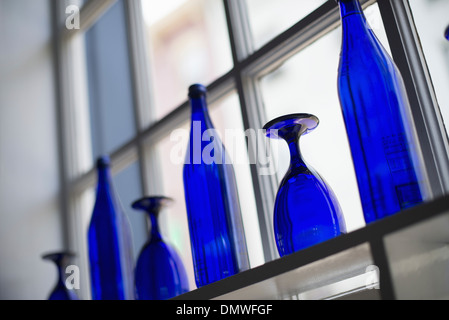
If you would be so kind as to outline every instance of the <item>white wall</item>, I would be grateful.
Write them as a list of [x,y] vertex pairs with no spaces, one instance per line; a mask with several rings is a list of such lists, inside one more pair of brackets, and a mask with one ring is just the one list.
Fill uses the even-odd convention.
[[46,299],[56,280],[56,269],[48,262],[42,260],[41,255],[47,251],[60,250],[62,245],[61,223],[58,196],[58,163],[53,70],[51,39],[50,0],[0,0],[0,239],[0,299]]

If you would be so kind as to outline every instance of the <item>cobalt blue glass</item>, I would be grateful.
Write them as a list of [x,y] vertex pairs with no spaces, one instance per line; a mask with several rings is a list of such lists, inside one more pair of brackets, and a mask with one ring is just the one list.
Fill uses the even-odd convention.
[[204,86],[197,84],[189,87],[189,97],[192,111],[191,118],[191,129],[188,150],[186,156],[183,173],[186,204],[196,284],[201,287],[233,275],[249,268],[249,263],[239,201],[233,166],[209,116],[206,98],[207,91]]
[[448,26],[445,31],[445,37],[448,41],[449,39],[449,26]]
[[343,34],[338,79],[338,90],[350,146],[366,223],[368,224],[423,202],[423,193],[419,181],[422,176],[417,144],[409,114],[410,108],[402,77],[398,69],[369,26],[358,0],[338,0],[340,8]]
[[308,114],[291,114],[274,119],[264,126],[268,138],[282,139],[287,142],[290,153],[290,165],[281,183],[276,197],[273,220],[274,224],[274,233],[279,255],[282,257],[336,237],[346,232],[345,221],[335,194],[323,178],[309,165],[305,162],[300,150],[300,137],[307,134],[316,128],[319,123],[318,117]]
[[111,180],[110,171],[110,161],[108,156],[102,156],[97,161],[98,182],[97,188],[96,200],[89,227],[88,234],[88,242],[92,299],[95,300],[134,300],[133,272],[133,260],[131,234],[129,222],[124,212]]
[[48,300],[78,300],[78,298],[74,291],[67,288],[65,282],[65,268],[68,263],[70,258],[74,256],[74,254],[67,252],[58,252],[46,254],[42,256],[42,259],[52,261],[56,265],[58,273],[58,277],[57,282],[55,286],[49,295]]
[[136,201],[132,204],[132,208],[146,212],[149,217],[151,225],[151,231],[147,242],[142,249],[139,255],[136,266],[135,275],[135,281],[137,300],[167,300],[173,298],[189,291],[189,287],[187,275],[183,264],[175,249],[168,244],[164,242],[160,233],[158,222],[158,217],[160,212],[163,207],[171,203],[172,199],[164,197],[147,197]]

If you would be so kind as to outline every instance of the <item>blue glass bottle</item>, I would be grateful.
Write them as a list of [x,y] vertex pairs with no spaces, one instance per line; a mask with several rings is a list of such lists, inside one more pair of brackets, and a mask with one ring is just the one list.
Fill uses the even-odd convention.
[[233,275],[249,268],[249,263],[236,183],[233,166],[220,139],[215,131],[207,109],[206,94],[206,88],[199,84],[189,87],[189,95],[192,113],[190,139],[183,172],[185,195],[196,284],[200,287]]
[[175,249],[163,241],[162,237],[159,230],[158,217],[161,209],[173,201],[165,197],[146,197],[133,203],[132,207],[137,210],[141,210],[147,213],[150,219],[151,225],[151,230],[149,238],[140,253],[137,261],[135,273],[135,281],[137,300],[167,300],[180,295],[189,291],[189,285],[186,271],[180,258]]
[[449,26],[448,26],[445,31],[445,37],[448,41],[449,39]]
[[110,174],[110,160],[106,155],[97,160],[98,182],[96,200],[88,232],[88,242],[92,299],[95,300],[134,300],[133,274],[133,258],[130,226],[128,221],[113,187]]
[[273,220],[274,232],[278,251],[281,257],[317,244],[346,233],[345,221],[335,194],[323,178],[309,165],[305,162],[300,150],[299,143],[300,137],[309,133],[317,127],[319,123],[318,117],[308,114],[291,114],[274,119],[264,126],[269,138],[278,139],[283,139],[287,142],[290,153],[290,166],[281,183],[276,197]]
[[413,137],[413,126],[408,119],[409,105],[402,77],[398,69],[369,26],[358,0],[337,0],[340,7],[343,35],[338,78],[338,90],[358,183],[366,223],[370,223],[423,202],[423,194],[418,180],[421,176],[416,143]]
[[65,268],[67,265],[70,258],[74,256],[74,254],[67,252],[58,252],[54,253],[44,254],[42,257],[44,260],[48,260],[53,262],[57,268],[58,276],[57,282],[55,286],[49,295],[48,300],[78,300],[78,298],[74,291],[67,288],[65,282]]

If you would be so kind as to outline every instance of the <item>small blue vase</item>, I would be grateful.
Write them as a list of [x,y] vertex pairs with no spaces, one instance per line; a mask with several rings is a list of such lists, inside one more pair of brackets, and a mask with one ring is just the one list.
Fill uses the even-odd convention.
[[74,257],[74,254],[67,252],[57,252],[55,253],[46,254],[42,256],[43,259],[51,261],[56,265],[58,273],[58,277],[57,282],[54,288],[49,295],[48,300],[78,300],[78,298],[74,291],[67,288],[65,284],[65,276],[64,270],[68,263],[68,260],[72,257]]
[[132,204],[132,208],[146,212],[148,214],[151,224],[151,232],[148,240],[141,251],[137,261],[135,273],[135,282],[137,297],[138,300],[168,300],[189,291],[189,285],[186,271],[180,258],[175,249],[163,241],[162,237],[159,230],[158,217],[161,209],[173,201],[165,197],[147,197],[137,201]]
[[274,231],[278,252],[281,257],[312,246],[338,236],[346,232],[346,225],[338,202],[332,190],[325,181],[313,168],[306,164],[300,152],[299,143],[300,137],[310,132],[318,126],[319,121],[317,117],[309,114],[291,114],[273,120],[264,126],[268,137],[275,139],[283,139],[287,142],[290,152],[290,166],[280,185],[275,201],[274,216]]

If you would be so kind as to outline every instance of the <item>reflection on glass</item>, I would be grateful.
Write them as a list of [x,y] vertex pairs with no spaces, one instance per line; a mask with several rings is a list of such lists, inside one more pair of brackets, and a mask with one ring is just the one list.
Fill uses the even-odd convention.
[[[73,200],[74,210],[70,215],[68,222],[73,229],[78,231],[70,234],[71,240],[73,244],[73,252],[86,253],[88,252],[87,235],[94,203],[95,203],[96,193],[96,186],[92,186],[82,192]],[[80,300],[87,300],[91,299],[90,284],[90,268],[88,260],[78,254],[77,259],[73,259],[75,264],[80,268],[80,289],[78,293]]]
[[246,144],[251,135],[251,130],[248,132],[244,130],[238,95],[234,92],[208,109],[215,127],[220,134],[223,142],[229,155],[232,160],[236,178],[246,239],[251,269],[263,263],[264,263],[257,212],[249,163],[247,144]]
[[142,0],[143,15],[146,23],[146,31],[149,47],[150,60],[155,106],[152,115],[154,119],[160,119],[186,100],[186,89],[193,83],[210,83],[232,68],[232,60],[223,4],[222,0],[168,0],[164,1],[152,0]]
[[446,131],[449,127],[449,42],[445,40],[442,34],[449,24],[449,1],[419,0],[410,1],[410,5],[412,9],[413,16],[428,66],[443,118],[446,125]]
[[279,0],[275,1],[271,0],[246,0],[248,8],[250,22],[253,39],[256,49],[260,47],[280,33],[286,30],[306,16],[321,5],[327,1],[325,0],[309,0],[305,1],[291,0]]
[[[189,279],[190,287],[195,288],[193,264],[191,253],[189,233],[183,185],[183,168],[190,130],[189,124],[185,123],[156,144],[152,150],[156,157],[159,176],[158,184],[152,178],[152,192],[166,195],[174,199],[173,204],[166,209],[166,214],[160,217],[161,233],[176,248],[184,262]],[[227,148],[234,163],[243,221],[251,267],[255,267],[264,263],[264,259],[261,244],[257,213],[250,171],[246,151],[246,145],[238,98],[237,94],[232,94],[224,99],[210,106],[210,115]],[[186,87],[184,93],[188,92]]]
[[136,215],[131,207],[132,202],[138,197],[142,196],[142,192],[140,182],[140,170],[138,162],[135,162],[112,177],[113,183],[117,192],[123,208],[131,226],[134,254],[134,258],[136,259],[140,249],[147,239],[147,230],[145,217],[140,215]]

